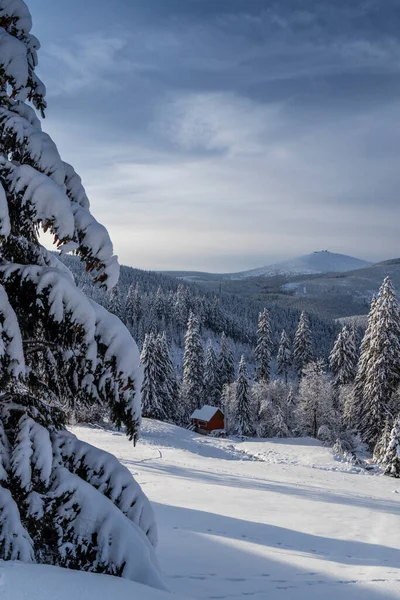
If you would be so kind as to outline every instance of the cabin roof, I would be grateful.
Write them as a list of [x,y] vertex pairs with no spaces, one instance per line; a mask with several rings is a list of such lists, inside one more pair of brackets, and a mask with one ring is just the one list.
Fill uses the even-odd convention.
[[208,405],[204,405],[202,408],[198,409],[195,410],[191,416],[192,419],[197,419],[202,420],[207,422],[211,420],[214,415],[219,411],[221,411],[222,412],[220,408]]

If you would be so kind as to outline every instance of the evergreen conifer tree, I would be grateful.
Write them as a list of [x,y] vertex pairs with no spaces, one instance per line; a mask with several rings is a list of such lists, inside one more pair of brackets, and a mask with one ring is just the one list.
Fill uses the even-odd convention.
[[354,381],[357,365],[357,358],[356,349],[353,336],[344,325],[336,340],[329,358],[329,365],[334,377],[334,385],[337,386],[346,385]]
[[369,365],[369,356],[371,341],[371,337],[377,314],[377,298],[373,295],[371,302],[368,318],[368,323],[360,347],[360,354],[354,384],[354,388],[352,393],[348,395],[344,408],[343,420],[348,425],[357,428],[361,420],[361,415],[364,398],[364,391]]
[[293,360],[297,370],[298,375],[301,376],[303,369],[312,359],[312,346],[311,333],[308,320],[304,312],[302,311],[294,339],[293,356]]
[[223,386],[232,383],[235,379],[235,366],[233,353],[231,344],[226,335],[224,331],[221,336],[220,343],[220,348],[218,357],[219,373],[219,384],[220,388],[219,392],[222,393]]
[[256,372],[256,380],[260,382],[268,383],[270,379],[270,367],[272,348],[270,319],[268,309],[266,307],[259,315],[257,334],[257,343],[255,351],[255,355],[257,363]]
[[290,342],[285,330],[282,330],[278,352],[277,359],[277,370],[278,374],[284,377],[285,384],[288,382],[288,374],[292,361]]
[[163,381],[164,376],[161,372],[160,358],[157,345],[157,336],[152,333],[148,333],[145,338],[141,355],[141,363],[143,367],[143,380],[141,389],[142,403],[142,415],[146,417],[161,420],[167,420],[168,416],[167,412]]
[[333,391],[324,369],[324,365],[322,360],[318,360],[307,364],[303,371],[303,375],[300,381],[298,398],[297,415],[297,423],[303,435],[310,435],[317,438],[318,431],[321,426],[326,426],[333,430],[336,425],[336,418],[333,406]]
[[204,377],[204,381],[205,403],[214,406],[221,406],[221,397],[219,381],[218,382],[219,375],[218,360],[211,340],[209,340],[207,346],[205,361]]
[[158,359],[158,365],[159,377],[166,419],[173,422],[180,421],[179,396],[179,386],[176,372],[172,360],[165,331],[157,336],[156,341],[156,352]]
[[109,293],[109,297],[108,308],[109,312],[110,312],[116,316],[121,319],[123,318],[123,313],[121,299],[119,291],[118,286],[114,286]]
[[385,419],[385,423],[384,426],[383,431],[376,444],[374,448],[373,455],[374,460],[379,463],[382,462],[389,445],[391,437],[392,425],[393,420],[388,414]]
[[184,362],[183,379],[181,391],[182,402],[186,413],[186,419],[195,409],[203,407],[204,402],[204,353],[199,328],[200,330],[199,322],[196,316],[190,312],[185,340]]
[[235,427],[236,431],[239,436],[253,436],[254,430],[251,406],[251,394],[247,371],[247,366],[244,355],[242,356],[239,364],[238,373],[238,378],[236,383],[235,406]]
[[23,0],[0,0],[0,60],[1,82],[0,107],[0,432],[0,559],[43,563],[116,575],[164,588],[154,554],[156,531],[150,504],[128,470],[109,454],[80,441],[65,429],[65,411],[77,403],[110,405],[112,420],[119,426],[125,424],[129,439],[137,440],[140,417],[140,384],[139,353],[131,336],[119,319],[85,296],[76,286],[71,271],[40,244],[38,233],[41,228],[52,234],[60,252],[76,251],[95,281],[109,290],[118,282],[119,268],[107,231],[91,216],[89,203],[80,179],[71,166],[62,161],[54,143],[42,130],[35,109],[43,116],[46,108],[45,89],[35,72],[39,42],[31,33],[31,17]]
[[385,454],[382,461],[384,468],[384,472],[385,474],[396,478],[400,478],[400,418],[397,418],[392,429],[388,446]]
[[[400,380],[400,314],[398,302],[390,278],[386,277],[372,306],[367,330],[362,343],[360,361],[355,383],[353,419],[353,423],[359,431],[363,440],[373,449],[383,431],[386,417],[393,410],[392,399]],[[398,411],[399,407],[394,407],[394,411]]]

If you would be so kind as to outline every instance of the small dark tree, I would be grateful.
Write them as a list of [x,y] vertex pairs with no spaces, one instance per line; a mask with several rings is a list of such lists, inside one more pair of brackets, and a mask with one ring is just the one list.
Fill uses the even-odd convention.
[[235,401],[236,405],[235,422],[236,433],[241,436],[251,436],[254,432],[253,421],[251,407],[251,396],[246,364],[245,357],[242,356],[239,364],[238,377],[236,384],[236,394]]
[[211,340],[209,340],[207,347],[205,360],[204,379],[204,384],[205,402],[210,405],[215,406],[221,406],[221,397],[219,381],[219,375],[218,360]]
[[221,336],[220,344],[220,348],[218,357],[219,373],[219,378],[220,394],[222,394],[222,390],[224,385],[228,385],[235,380],[235,367],[234,358],[233,354],[232,347],[224,331]]
[[257,334],[257,343],[255,351],[255,355],[257,364],[256,371],[256,380],[260,382],[268,383],[270,379],[270,368],[272,348],[270,319],[268,311],[266,307],[259,315]]
[[304,312],[302,311],[294,339],[293,356],[293,360],[297,370],[298,375],[301,376],[303,369],[312,359],[312,348],[311,333],[308,320]]
[[278,352],[277,359],[277,370],[278,374],[284,377],[285,384],[288,382],[288,377],[289,369],[291,365],[292,361],[290,342],[285,330],[282,330]]
[[392,477],[400,478],[400,418],[397,418],[391,432],[390,439],[386,452],[383,459],[384,473]]

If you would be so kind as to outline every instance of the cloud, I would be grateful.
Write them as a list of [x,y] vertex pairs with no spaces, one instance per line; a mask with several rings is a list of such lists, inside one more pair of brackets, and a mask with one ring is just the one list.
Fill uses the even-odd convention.
[[116,84],[116,75],[129,71],[130,64],[124,54],[128,42],[126,38],[106,35],[100,32],[76,36],[62,44],[46,43],[43,59],[45,70],[58,73],[58,77],[53,79],[50,88],[50,96],[79,94],[83,90],[88,90],[94,93],[101,89],[110,91]]
[[[105,24],[92,34],[43,44],[42,60],[51,95],[48,127],[65,157],[80,172],[89,193],[95,215],[108,226],[122,262],[145,268],[183,268],[219,271],[240,270],[323,247],[374,260],[397,254],[400,207],[398,200],[400,149],[400,109],[396,102],[400,88],[400,48],[393,1],[387,0],[388,11],[377,1],[305,2],[306,10],[298,10],[299,2],[237,2],[165,3],[125,3],[119,0],[112,24],[108,9],[104,9]],[[119,13],[137,9],[137,20],[117,22]]]

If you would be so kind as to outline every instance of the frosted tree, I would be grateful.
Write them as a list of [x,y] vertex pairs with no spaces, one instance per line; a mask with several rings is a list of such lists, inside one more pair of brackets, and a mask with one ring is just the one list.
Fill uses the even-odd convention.
[[230,342],[224,331],[221,336],[220,342],[220,346],[218,358],[219,372],[219,379],[220,393],[222,393],[223,386],[232,383],[235,379],[235,365],[232,347]]
[[255,351],[255,356],[257,365],[256,370],[256,380],[260,382],[262,381],[268,383],[270,379],[270,368],[272,348],[270,316],[267,308],[265,308],[259,315],[257,333],[257,343]]
[[308,320],[304,312],[302,311],[294,339],[293,354],[293,361],[296,367],[298,375],[300,376],[304,368],[312,359],[312,346],[311,333]]
[[239,364],[238,373],[238,377],[236,382],[235,407],[235,421],[234,425],[236,432],[239,436],[250,436],[254,434],[253,417],[251,407],[251,394],[247,370],[247,366],[244,355],[242,356]]
[[155,311],[158,319],[160,320],[164,317],[165,311],[165,303],[164,294],[162,289],[160,285],[157,290],[154,305]]
[[385,474],[396,478],[400,478],[400,418],[397,418],[394,425],[390,435],[390,438],[385,455],[384,456],[382,462],[384,469]]
[[204,376],[204,395],[206,404],[213,406],[221,406],[221,397],[219,381],[219,369],[217,356],[211,340],[209,340],[207,346],[205,361]]
[[143,314],[142,301],[140,289],[138,282],[135,286],[131,285],[128,290],[128,292],[125,307],[125,314],[127,321],[130,325],[137,324],[141,319]]
[[43,118],[46,107],[44,86],[35,72],[39,42],[30,32],[32,19],[23,0],[0,0],[0,257],[0,559],[43,563],[121,576],[157,587],[164,588],[154,553],[156,530],[150,504],[128,470],[109,454],[80,441],[65,429],[65,412],[76,404],[100,404],[110,406],[112,419],[117,426],[124,425],[129,439],[137,441],[140,419],[140,393],[141,373],[137,346],[120,320],[78,290],[70,270],[40,244],[40,229],[51,233],[60,253],[72,251],[86,264],[86,270],[100,286],[109,291],[118,282],[119,268],[107,230],[91,216],[89,202],[80,179],[71,166],[62,161],[53,140],[42,130],[35,108]]
[[319,429],[323,426],[327,426],[332,432],[336,427],[336,416],[333,407],[333,392],[331,384],[324,370],[324,365],[322,360],[318,360],[307,364],[303,371],[303,376],[300,381],[299,387],[297,412],[297,424],[302,434],[317,437]]
[[118,286],[114,286],[109,293],[108,311],[120,318],[120,320],[123,316],[123,312],[120,294],[119,291]]
[[282,330],[278,352],[277,359],[277,371],[279,375],[283,376],[285,383],[289,382],[288,381],[288,377],[289,369],[291,365],[292,361],[291,348],[290,341],[287,335],[285,330]]
[[400,380],[400,314],[398,302],[390,278],[386,277],[380,289],[376,300],[373,305],[367,330],[362,344],[360,362],[355,384],[355,415],[357,420],[355,424],[363,440],[373,449],[383,431],[386,416],[393,411],[398,412],[399,407],[392,407],[392,401]]
[[344,325],[336,340],[329,358],[329,365],[334,377],[334,385],[337,386],[346,385],[354,381],[357,365],[357,354],[353,335],[349,332],[348,328]]
[[192,312],[189,317],[185,341],[183,380],[181,390],[181,399],[186,411],[186,417],[189,417],[192,411],[203,406],[204,402],[204,354],[200,332],[200,326],[197,318]]
[[153,333],[149,333],[145,338],[141,355],[141,363],[143,367],[143,381],[141,389],[142,405],[142,413],[144,417],[162,420],[167,420],[167,413],[164,404],[164,398],[162,393],[163,387],[163,383],[161,377],[159,356],[157,352],[157,338]]
[[156,341],[156,351],[158,362],[159,377],[161,388],[161,395],[163,398],[163,404],[167,420],[175,422],[180,421],[179,392],[179,386],[176,371],[173,364],[165,331],[157,336]]
[[345,422],[352,427],[357,428],[361,420],[361,414],[363,409],[364,397],[364,391],[369,365],[369,358],[371,342],[371,335],[374,327],[377,314],[377,297],[373,296],[371,302],[368,318],[368,322],[366,330],[361,343],[359,360],[358,362],[353,392],[348,395],[344,407],[344,413],[343,417]]
[[390,416],[386,415],[385,421],[382,433],[377,442],[374,448],[373,455],[375,461],[379,463],[382,462],[389,445],[391,439],[392,423],[393,422]]

